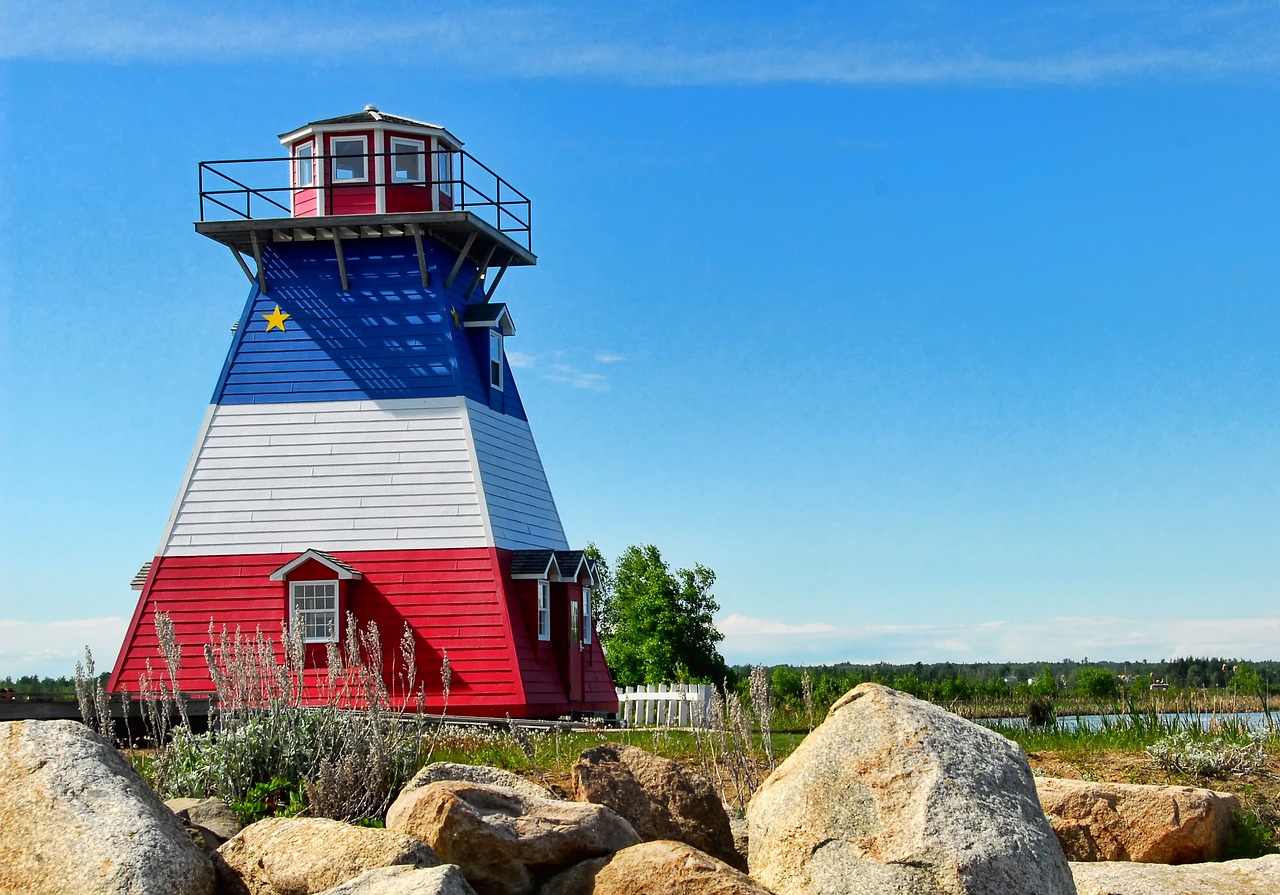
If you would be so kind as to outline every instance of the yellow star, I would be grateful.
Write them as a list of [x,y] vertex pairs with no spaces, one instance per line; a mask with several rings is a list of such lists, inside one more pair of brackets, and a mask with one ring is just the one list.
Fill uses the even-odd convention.
[[292,316],[282,311],[277,303],[273,313],[260,315],[268,321],[267,332],[277,328],[282,331],[286,331],[284,322]]

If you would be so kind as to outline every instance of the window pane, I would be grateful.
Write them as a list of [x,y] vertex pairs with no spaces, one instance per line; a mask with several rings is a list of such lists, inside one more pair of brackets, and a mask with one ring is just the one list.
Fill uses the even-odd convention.
[[335,157],[333,161],[334,179],[338,181],[347,180],[363,180],[367,179],[365,144],[364,138],[358,139],[335,139],[332,143],[332,153]]
[[452,156],[448,151],[440,151],[435,154],[435,179],[441,192],[451,196],[453,187]]
[[493,330],[490,334],[490,379],[491,387],[498,390],[503,389],[502,336],[500,332]]
[[408,141],[391,140],[393,154],[392,177],[393,181],[399,183],[420,183],[424,181],[422,146]]
[[297,155],[297,185],[302,186],[311,186],[314,182],[314,171],[313,146],[309,144],[298,148]]

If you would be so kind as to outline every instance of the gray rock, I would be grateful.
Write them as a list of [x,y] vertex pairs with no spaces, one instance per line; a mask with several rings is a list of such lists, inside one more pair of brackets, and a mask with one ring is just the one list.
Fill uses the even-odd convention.
[[213,895],[214,875],[210,862],[188,836],[177,818],[110,744],[79,723],[68,721],[16,721],[0,723],[0,893],[31,895],[159,895],[178,892],[193,895]]
[[193,840],[207,852],[214,851],[243,828],[229,805],[220,799],[173,798],[164,802],[178,817]]
[[1073,862],[1071,866],[1079,895],[1275,895],[1280,892],[1280,855],[1269,855],[1261,858],[1201,864],[1167,865],[1124,862]]
[[219,867],[220,891],[227,895],[310,895],[332,888],[369,870],[390,866],[431,867],[440,865],[439,859],[428,845],[414,837],[387,830],[360,827],[324,818],[269,818],[250,825],[224,844],[217,853],[224,865]]
[[436,762],[423,767],[402,789],[402,793],[436,782],[449,781],[463,781],[490,786],[499,786],[511,789],[533,798],[553,799],[557,797],[550,790],[509,771],[493,767],[478,765],[471,765],[449,762]]
[[430,844],[444,861],[460,865],[467,879],[480,895],[529,895],[539,878],[587,859],[604,856],[641,841],[633,828],[613,811],[601,805],[527,797],[512,789],[455,781],[442,781],[402,793],[387,813],[387,828],[415,836]]
[[1234,795],[1201,788],[1111,783],[1052,778],[1035,779],[1040,802],[1070,861],[1126,861],[1169,864],[1197,863],[1220,858],[1231,839],[1235,814],[1240,810],[1240,802]]
[[921,895],[1065,895],[1076,892],[1067,862],[1038,801],[1030,769],[1023,751],[1011,741],[933,705],[879,685],[863,683],[836,702],[825,720],[755,792],[748,810],[751,876],[779,895],[877,895],[882,892]]
[[476,895],[457,865],[447,864],[429,868],[416,868],[404,866],[385,867],[368,871],[331,889],[326,890],[319,895]]
[[573,795],[575,799],[608,806],[627,820],[644,840],[674,840],[686,843],[744,872],[747,866],[736,849],[728,815],[714,787],[704,778],[683,768],[674,761],[654,755],[637,747],[619,744],[603,744],[583,751],[572,767]]

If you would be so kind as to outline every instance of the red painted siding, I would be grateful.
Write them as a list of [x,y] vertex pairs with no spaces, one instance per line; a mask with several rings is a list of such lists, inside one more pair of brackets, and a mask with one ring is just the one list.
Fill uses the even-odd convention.
[[[403,698],[403,666],[398,645],[406,622],[415,633],[417,678],[426,684],[428,712],[444,708],[440,673],[442,656],[447,650],[453,672],[449,710],[456,713],[525,716],[529,712],[512,637],[504,584],[494,549],[352,552],[338,557],[363,573],[364,579],[344,582],[343,609],[352,612],[362,627],[376,622],[384,659],[384,675],[397,698]],[[203,655],[205,645],[223,629],[252,638],[258,630],[274,641],[277,660],[282,655],[278,640],[288,610],[285,583],[269,581],[270,573],[293,558],[289,555],[157,557],[111,679],[111,689],[138,692],[149,660],[155,674],[164,668],[153,624],[157,610],[170,614],[183,658],[178,685],[188,691],[209,691],[213,684]],[[324,647],[316,644],[307,650],[309,698],[318,699],[322,680]]]

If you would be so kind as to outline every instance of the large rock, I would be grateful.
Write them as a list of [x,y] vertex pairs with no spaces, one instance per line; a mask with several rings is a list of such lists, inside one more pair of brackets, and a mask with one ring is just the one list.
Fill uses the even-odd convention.
[[1053,778],[1037,778],[1036,785],[1041,804],[1070,861],[1124,861],[1171,864],[1193,863],[1220,859],[1232,836],[1234,815],[1240,810],[1239,800],[1230,794],[1182,786],[1157,786],[1094,782]]
[[211,895],[214,889],[214,868],[174,815],[111,745],[76,721],[17,721],[0,723],[0,893],[7,895],[92,895],[110,893],[145,895],[179,892],[192,895]]
[[631,825],[608,808],[600,805],[534,798],[510,789],[456,781],[442,781],[404,792],[388,810],[387,828],[415,836],[430,844],[444,861],[460,865],[468,881],[480,895],[528,895],[540,879],[564,867],[595,857],[604,856],[641,841]]
[[627,820],[644,840],[678,840],[744,871],[747,867],[736,849],[728,815],[712,785],[701,776],[686,771],[675,762],[652,754],[640,748],[618,744],[606,744],[584,750],[572,768],[573,797],[578,800],[606,805]]
[[218,854],[225,866],[218,867],[224,895],[310,895],[329,889],[372,869],[390,866],[433,867],[441,863],[430,847],[418,838],[392,831],[360,827],[324,818],[269,818],[249,825],[218,849]]
[[780,895],[874,895],[881,892],[917,895],[1002,895],[1016,893],[1059,895],[1076,892],[1067,862],[1038,801],[1030,769],[1023,750],[1006,738],[930,704],[876,684],[862,684],[838,700],[823,723],[767,779],[753,797],[748,810],[751,876]]
[[529,797],[551,799],[556,797],[550,790],[511,772],[498,768],[480,765],[471,765],[449,762],[436,762],[425,766],[402,788],[402,793],[436,782],[449,781],[464,781],[490,786],[500,786],[515,790]]
[[1275,895],[1280,892],[1280,855],[1269,855],[1262,858],[1177,866],[1126,862],[1099,862],[1071,863],[1079,895]]
[[459,867],[449,864],[428,868],[417,868],[405,866],[393,866],[368,871],[319,895],[475,895],[474,889],[468,884]]
[[620,851],[612,856],[585,862],[549,880],[539,891],[539,895],[771,895],[768,890],[742,872],[684,843],[671,840],[658,840],[643,843]]

